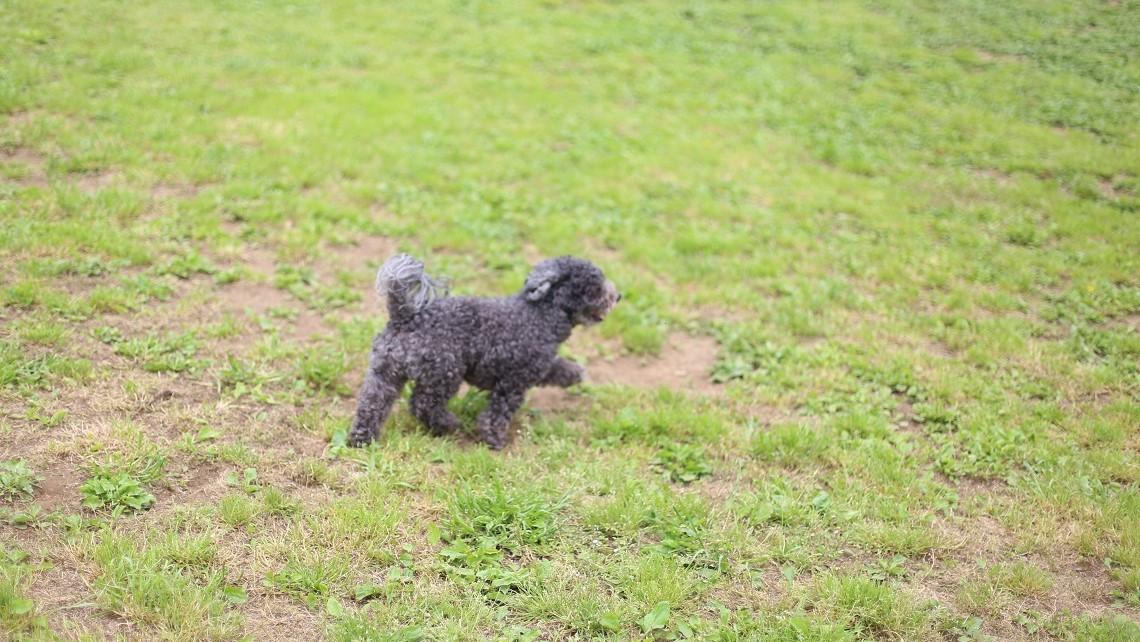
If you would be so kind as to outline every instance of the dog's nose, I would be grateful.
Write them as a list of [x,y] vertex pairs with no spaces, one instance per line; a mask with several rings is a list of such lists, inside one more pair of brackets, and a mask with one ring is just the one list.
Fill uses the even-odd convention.
[[620,302],[621,298],[622,300],[622,295],[620,291],[617,294],[616,301]]

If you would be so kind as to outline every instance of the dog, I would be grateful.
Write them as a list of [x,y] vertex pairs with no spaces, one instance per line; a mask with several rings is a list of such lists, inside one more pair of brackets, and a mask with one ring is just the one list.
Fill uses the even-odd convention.
[[375,290],[386,299],[389,318],[387,326],[373,341],[367,372],[359,392],[357,412],[348,436],[350,445],[365,446],[377,437],[393,405],[409,380],[415,385],[409,401],[411,413],[436,435],[456,431],[461,421],[446,407],[464,382],[489,392],[488,404],[477,418],[478,435],[493,450],[505,447],[509,422],[524,400],[527,390],[536,386],[571,386],[584,381],[584,367],[556,355],[559,346],[569,338],[574,326],[601,323],[621,298],[621,293],[599,268],[584,259],[566,256],[544,260],[533,267],[521,291],[505,298],[450,297],[445,283],[425,274],[423,262],[403,253],[387,260],[378,271]]

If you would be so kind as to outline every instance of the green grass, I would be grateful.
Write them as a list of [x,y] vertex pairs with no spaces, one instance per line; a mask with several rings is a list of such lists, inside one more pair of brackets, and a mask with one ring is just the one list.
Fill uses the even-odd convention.
[[[209,639],[448,640],[1140,640],[1140,125],[1139,8],[1135,2],[904,1],[560,3],[147,2],[3,0],[0,13],[0,541],[0,637]],[[565,352],[597,376],[553,404],[532,398],[503,454],[472,443],[485,394],[469,393],[451,403],[464,428],[452,437],[429,437],[398,402],[381,442],[365,450],[343,445],[371,338],[385,324],[370,283],[380,261],[398,250],[418,255],[460,295],[515,292],[534,258],[571,253],[595,260],[624,292],[622,302],[599,328],[579,332]],[[688,334],[716,339],[715,355],[686,352]]]

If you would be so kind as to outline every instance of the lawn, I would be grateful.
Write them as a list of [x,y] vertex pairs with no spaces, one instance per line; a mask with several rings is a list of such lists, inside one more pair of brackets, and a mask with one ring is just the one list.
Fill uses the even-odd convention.
[[[1140,2],[1124,1],[838,0],[830,2],[453,2],[0,0],[0,638],[18,640],[415,640],[1140,641]],[[567,253],[594,260],[625,297],[602,325],[577,330],[563,354],[586,365],[591,381],[572,390],[534,390],[500,453],[478,444],[473,420],[486,398],[471,390],[453,402],[464,431],[444,438],[427,435],[399,401],[382,439],[364,450],[344,445],[371,339],[386,321],[371,284],[379,263],[399,250],[421,258],[459,294],[515,293],[534,261]]]

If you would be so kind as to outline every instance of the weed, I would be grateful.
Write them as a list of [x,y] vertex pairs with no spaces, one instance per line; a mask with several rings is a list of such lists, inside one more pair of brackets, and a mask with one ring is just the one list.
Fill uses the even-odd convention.
[[56,381],[81,382],[91,377],[91,362],[84,359],[75,359],[65,355],[50,353],[28,358],[16,343],[0,340],[0,386],[47,387]]
[[[201,544],[187,545],[186,541],[165,539],[162,546],[147,546],[153,542],[137,541],[113,532],[104,532],[102,539],[94,548],[91,558],[103,570],[94,587],[100,605],[109,612],[145,621],[167,636],[190,640],[230,640],[240,629],[240,616],[230,610],[233,596],[241,592],[227,585],[225,572],[214,567],[212,559],[199,557],[192,565],[196,573],[184,572],[186,557],[180,557],[187,550],[200,549]],[[165,538],[171,534],[155,534]]]
[[83,506],[91,509],[112,508],[115,515],[125,512],[139,511],[150,507],[155,501],[155,496],[144,489],[138,480],[123,472],[112,475],[97,475],[90,478],[80,486],[80,491],[83,496]]
[[280,381],[284,377],[278,373],[268,372],[256,363],[248,362],[232,355],[228,355],[226,365],[218,372],[218,384],[219,392],[228,391],[236,398],[248,396],[256,400],[268,403],[274,403],[274,396],[264,388]]
[[289,516],[298,513],[302,507],[300,502],[278,489],[273,487],[268,487],[263,489],[261,498],[267,514],[279,516]]
[[196,252],[191,251],[175,257],[153,268],[154,275],[172,275],[181,279],[188,279],[195,274],[201,274],[212,275],[218,271],[217,267],[210,261]]
[[29,467],[25,459],[0,461],[0,496],[14,498],[26,496],[31,497],[34,492],[34,487],[41,479]]
[[916,639],[927,639],[934,635],[932,615],[913,598],[890,584],[857,577],[845,577],[825,573],[815,581],[816,599],[824,599],[834,614],[846,621],[851,629],[864,635],[887,636]]
[[712,474],[712,462],[701,445],[678,443],[673,443],[667,445],[660,451],[653,463],[663,469],[672,481],[688,484],[701,478]]
[[1021,597],[1042,597],[1049,594],[1053,586],[1052,577],[1046,572],[1024,561],[1019,561],[1012,564],[1004,565],[996,565],[989,569],[987,576],[994,586],[1008,591],[1014,595]]
[[645,518],[661,540],[654,548],[658,552],[676,559],[678,563],[684,566],[698,568],[702,576],[709,577],[727,571],[730,557],[729,550],[723,543],[711,537],[708,529],[709,517],[707,507],[697,499],[685,496],[676,498],[670,505],[649,512]]
[[338,480],[338,476],[335,470],[330,467],[324,460],[311,457],[303,459],[299,464],[295,478],[301,483],[313,486],[321,485],[326,486],[334,486]]
[[153,482],[161,478],[168,461],[169,454],[166,448],[161,447],[149,440],[144,431],[129,422],[115,426],[122,440],[121,451],[110,452],[102,461],[90,463],[87,467],[93,477],[111,477],[120,472],[124,473],[144,484]]
[[762,341],[755,338],[734,333],[720,337],[723,348],[713,370],[712,376],[714,381],[722,383],[736,379],[771,376],[792,353],[790,349],[778,345],[770,341]]
[[258,480],[259,474],[255,468],[250,467],[244,469],[240,478],[236,472],[230,471],[225,474],[224,479],[225,483],[231,487],[237,487],[249,494],[256,494],[262,490],[262,485]]
[[888,560],[884,559],[878,560],[872,565],[870,575],[873,580],[881,582],[887,581],[893,579],[906,577],[907,573],[905,566],[906,557],[901,556],[895,556]]
[[27,561],[28,556],[25,552],[0,546],[0,630],[15,634],[17,640],[27,633],[44,632],[47,628],[46,618],[38,614],[34,601],[27,596],[27,592],[33,578],[36,568]]
[[289,559],[281,570],[266,575],[265,586],[299,598],[310,608],[317,608],[330,593],[347,579],[350,570],[347,562],[341,558],[319,558],[307,562],[297,558]]
[[223,314],[220,320],[216,323],[206,328],[205,334],[211,338],[226,339],[235,337],[241,334],[243,330],[243,324],[232,314],[227,312]]
[[525,546],[540,546],[548,542],[556,531],[557,512],[564,505],[566,498],[551,501],[531,492],[515,491],[496,481],[488,484],[478,485],[464,484],[450,494],[448,503],[450,508],[449,517],[444,523],[444,529],[456,540],[468,538],[478,542],[486,542],[490,548],[502,547],[513,552],[518,552]]
[[218,503],[218,513],[222,520],[228,525],[235,528],[248,526],[259,513],[259,507],[245,495],[231,494],[222,498]]
[[349,365],[346,355],[325,352],[303,354],[299,361],[297,368],[299,380],[319,392],[330,392],[340,395],[345,395],[350,392],[349,388],[345,385],[342,379],[349,369]]
[[201,345],[192,333],[172,334],[161,337],[153,332],[144,337],[126,338],[115,342],[115,334],[105,329],[100,335],[100,339],[106,341],[110,339],[113,343],[115,353],[140,362],[143,369],[152,372],[178,372],[199,370],[207,365],[207,361],[193,358]]
[[14,335],[19,337],[21,342],[59,348],[65,346],[73,331],[64,325],[45,319],[26,319],[8,324]]

